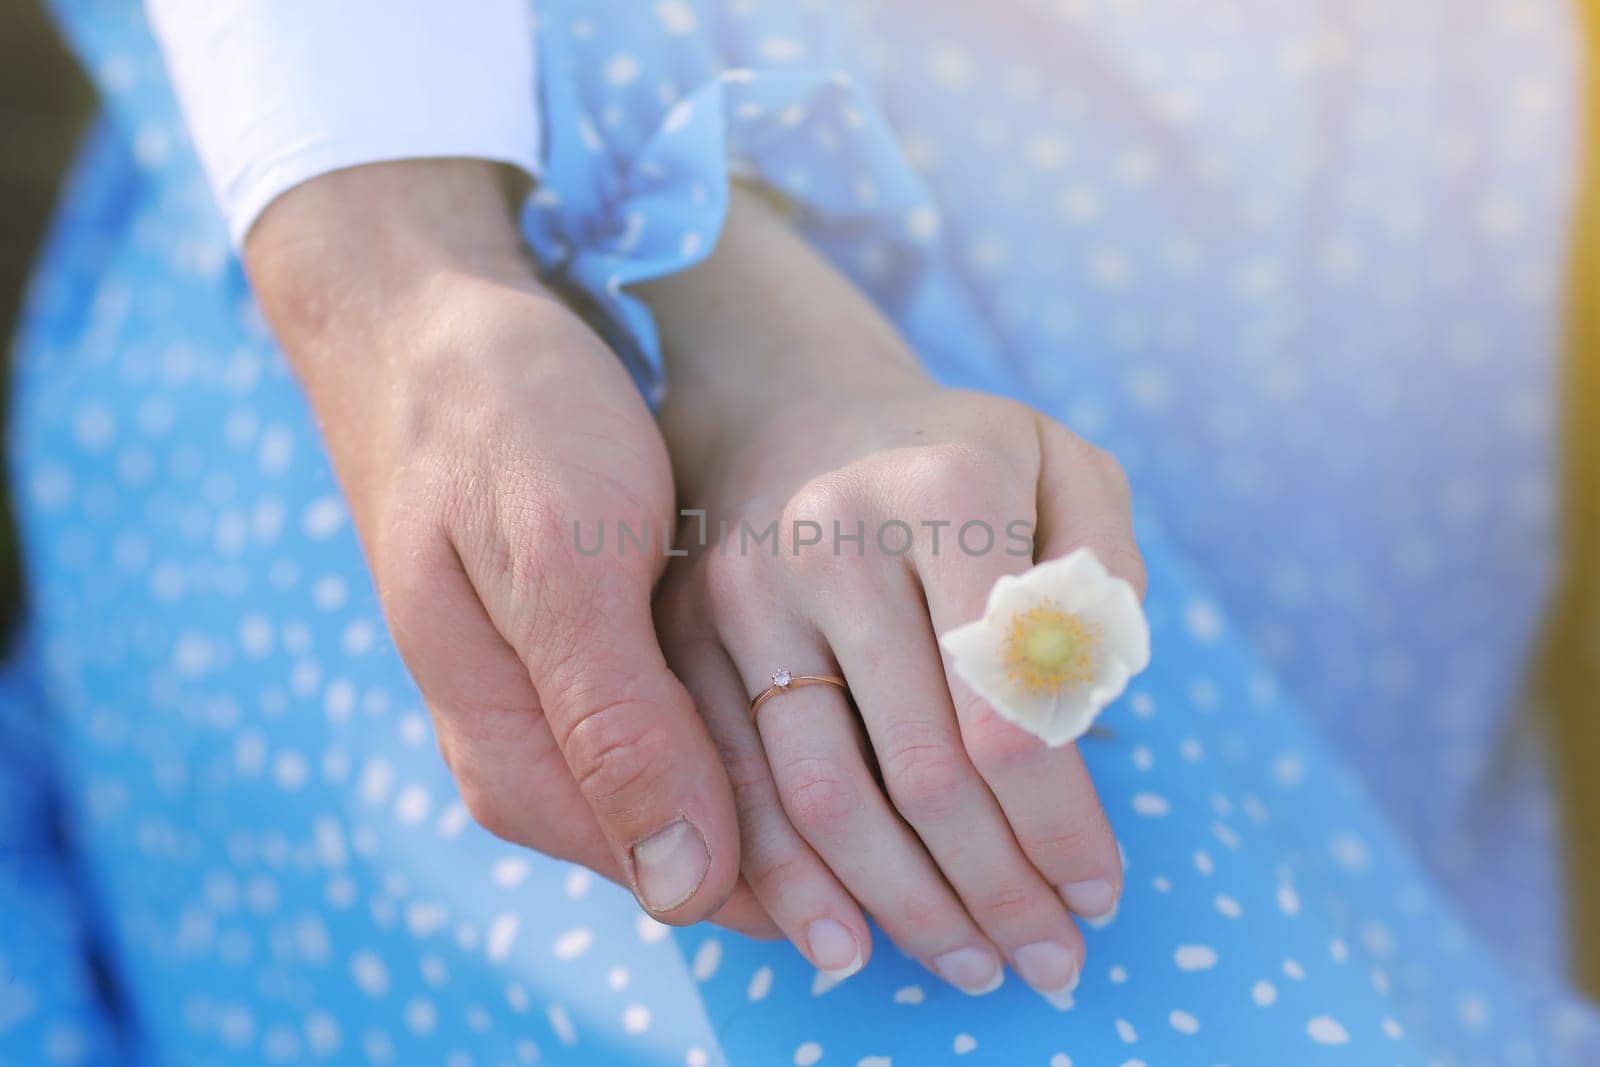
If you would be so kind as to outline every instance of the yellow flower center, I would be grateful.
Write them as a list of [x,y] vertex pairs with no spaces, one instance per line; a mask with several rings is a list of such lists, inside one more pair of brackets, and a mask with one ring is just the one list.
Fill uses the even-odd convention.
[[1093,678],[1101,636],[1100,628],[1047,603],[1012,615],[1007,634],[1005,657],[1007,677],[1027,694],[1058,693],[1066,686],[1086,683]]

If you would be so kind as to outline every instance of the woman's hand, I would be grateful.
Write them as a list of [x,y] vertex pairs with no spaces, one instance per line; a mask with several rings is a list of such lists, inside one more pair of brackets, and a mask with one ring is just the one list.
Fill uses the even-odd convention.
[[[708,263],[645,290],[663,330],[673,387],[662,417],[686,507],[705,508],[713,538],[726,519],[726,539],[671,567],[656,610],[667,659],[692,692],[729,767],[737,797],[745,877],[774,921],[820,969],[847,975],[871,950],[863,907],[907,953],[968,993],[993,989],[1007,960],[1028,983],[1059,1005],[1076,983],[1085,947],[1069,913],[1093,920],[1112,914],[1122,885],[1118,849],[1075,747],[1050,749],[988,708],[945,669],[935,635],[980,616],[994,580],[1087,544],[1112,571],[1144,588],[1124,480],[1116,463],[1051,420],[1006,399],[940,388],[923,377],[892,330],[850,286],[807,249],[765,202],[741,192],[718,250]],[[854,705],[832,687],[793,688],[766,703],[753,723],[747,705],[781,667],[798,674],[844,675]],[[777,541],[755,541],[777,519]]]
[[650,616],[650,593],[663,561],[660,554],[585,557],[575,549],[573,522],[667,521],[674,499],[669,467],[657,430],[630,379],[603,344],[535,281],[514,226],[517,193],[503,167],[458,160],[385,164],[333,173],[291,191],[269,208],[247,240],[247,262],[263,307],[311,398],[366,552],[393,636],[429,707],[442,751],[475,818],[499,837],[582,864],[631,887],[652,914],[675,923],[709,916],[759,936],[772,926],[737,880],[738,843],[731,789],[713,744],[658,649]]

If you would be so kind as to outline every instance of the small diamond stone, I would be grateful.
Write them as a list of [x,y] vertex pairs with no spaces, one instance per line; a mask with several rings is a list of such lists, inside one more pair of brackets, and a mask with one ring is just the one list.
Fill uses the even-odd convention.
[[786,669],[781,669],[772,675],[772,684],[779,688],[786,688],[791,684],[792,678],[791,673]]

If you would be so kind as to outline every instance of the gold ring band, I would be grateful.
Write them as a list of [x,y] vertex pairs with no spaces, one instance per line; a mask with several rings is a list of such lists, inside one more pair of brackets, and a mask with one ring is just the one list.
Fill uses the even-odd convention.
[[764,703],[779,694],[793,689],[817,685],[827,685],[849,692],[844,678],[830,675],[794,675],[786,669],[780,669],[771,675],[771,683],[750,701],[750,713],[753,718]]

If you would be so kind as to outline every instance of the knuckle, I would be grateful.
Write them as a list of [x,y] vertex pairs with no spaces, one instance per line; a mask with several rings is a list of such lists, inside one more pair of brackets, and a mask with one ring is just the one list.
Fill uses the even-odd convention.
[[563,530],[564,511],[546,474],[525,462],[517,462],[517,469],[504,470],[499,492],[475,498],[463,492],[449,515],[452,534],[465,553],[476,558],[490,580],[506,585],[515,596],[527,595],[542,588],[546,568],[565,554],[576,555],[572,530]]
[[911,508],[941,518],[955,518],[945,514],[952,505],[969,501],[998,483],[1005,472],[1000,464],[983,448],[965,442],[924,447],[909,455],[897,478],[902,495]]
[[859,493],[852,479],[837,473],[814,478],[800,487],[790,498],[783,510],[781,518],[785,527],[791,529],[797,523],[817,523],[828,531],[835,520],[841,521],[852,520],[860,515]]
[[746,746],[719,746],[720,754],[734,795],[736,811],[742,820],[769,810],[775,794],[770,772],[763,755],[758,751]]
[[763,857],[747,866],[746,877],[759,897],[768,900],[780,901],[789,898],[796,887],[805,884],[813,874],[807,857],[798,851],[787,851],[783,854]]
[[582,715],[562,746],[581,792],[602,812],[613,814],[637,813],[648,804],[658,785],[670,772],[670,747],[651,721],[650,708],[641,701],[624,698],[605,703]]
[[922,932],[937,930],[950,923],[954,916],[952,906],[939,895],[925,891],[916,891],[907,894],[898,901],[896,915],[906,929]]
[[970,903],[973,914],[981,923],[998,925],[1009,924],[1029,917],[1042,903],[1042,896],[1025,885],[1001,880],[971,894]]
[[1056,432],[1052,437],[1053,442],[1058,443],[1064,448],[1067,460],[1074,465],[1101,471],[1118,464],[1111,453],[1058,423],[1050,423]]
[[1053,821],[1045,826],[1018,832],[1019,843],[1027,854],[1039,857],[1042,863],[1096,855],[1105,851],[1115,851],[1111,844],[1110,833],[1102,818],[1096,815],[1070,815]]
[[985,705],[969,718],[963,729],[963,742],[974,765],[985,778],[1004,777],[1020,771],[1035,761],[1043,750],[1043,743]]
[[784,507],[780,521],[780,535],[789,567],[813,580],[827,582],[852,565],[853,554],[835,550],[835,533],[853,536],[859,524],[863,529],[871,527],[863,491],[857,479],[846,473],[836,472],[812,480],[797,490]]
[[619,529],[602,517],[605,511],[560,484],[565,475],[534,461],[514,457],[506,462],[517,469],[499,475],[505,487],[481,500],[463,505],[450,523],[451,536],[496,624],[515,649],[552,667],[575,657],[585,643],[607,637],[606,620],[620,617],[649,604],[655,559],[647,525],[646,548],[621,550]]
[[783,792],[784,805],[796,827],[805,836],[833,836],[859,808],[859,793],[847,775],[832,761],[809,756],[792,764],[786,770]]
[[1053,439],[1062,447],[1067,464],[1087,471],[1106,488],[1124,502],[1131,499],[1130,484],[1124,467],[1113,453],[1058,425],[1058,432]]
[[967,772],[966,761],[954,739],[947,732],[923,724],[900,725],[891,729],[886,738],[886,753],[879,759],[885,785],[897,810],[914,823],[946,813],[960,799]]
[[[553,692],[592,692],[603,685],[614,693],[643,681],[643,671],[619,668],[620,676],[613,685],[587,676],[597,658],[613,664],[635,663],[622,632],[626,624],[649,613],[651,589],[648,580],[622,572],[599,572],[586,577],[581,568],[558,575],[548,558],[540,567],[551,567],[548,580],[542,579],[537,592],[508,599],[508,621],[501,629],[510,644]],[[588,704],[599,707],[605,701],[590,698]]]
[[502,456],[504,479],[500,492],[490,499],[480,502],[482,519],[495,535],[508,544],[517,547],[523,556],[536,556],[570,543],[570,539],[559,538],[566,516],[572,509],[566,506],[567,494],[559,473],[538,460],[518,455]]
[[1123,503],[1131,500],[1131,486],[1126,470],[1120,461],[1112,453],[1092,445],[1094,449],[1094,460],[1095,466],[1101,477]]

